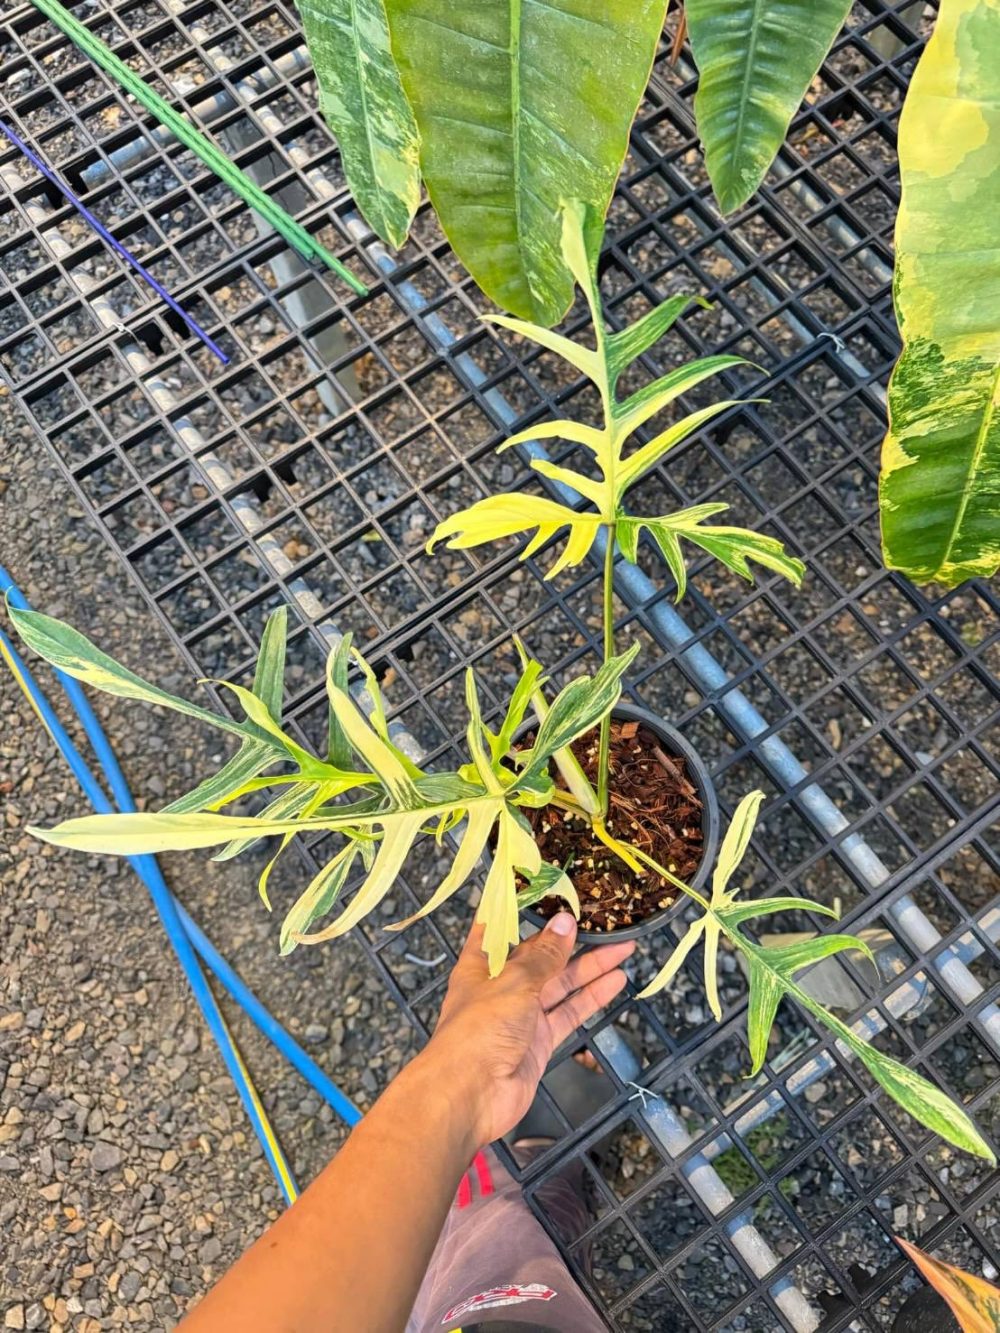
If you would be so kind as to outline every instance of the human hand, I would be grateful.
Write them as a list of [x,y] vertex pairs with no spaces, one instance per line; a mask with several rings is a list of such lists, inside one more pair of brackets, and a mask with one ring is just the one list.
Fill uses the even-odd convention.
[[626,977],[620,966],[634,951],[634,941],[596,947],[570,960],[577,932],[576,920],[566,911],[550,919],[544,930],[513,950],[501,975],[491,979],[482,946],[483,926],[474,924],[453,970],[435,1033],[419,1059],[436,1063],[459,1095],[467,1090],[475,1120],[477,1146],[494,1141],[515,1126],[530,1106],[553,1050],[587,1019],[609,1003],[625,985]]

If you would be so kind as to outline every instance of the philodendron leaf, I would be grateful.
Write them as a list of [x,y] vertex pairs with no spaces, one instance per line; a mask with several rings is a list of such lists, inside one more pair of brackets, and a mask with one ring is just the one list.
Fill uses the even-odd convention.
[[580,564],[589,553],[601,525],[600,514],[580,513],[555,501],[536,496],[505,493],[488,497],[442,521],[437,527],[428,545],[429,552],[440,541],[446,541],[449,549],[465,549],[494,542],[515,534],[534,530],[534,534],[519,557],[524,560],[564,529],[568,529],[568,538],[564,549],[544,577],[549,580],[566,568]]
[[270,745],[255,739],[244,739],[238,751],[214,774],[205,779],[194,788],[164,807],[165,812],[182,813],[215,808],[232,800],[244,789],[247,783],[275,765],[276,757],[274,750]]
[[741,862],[749,844],[765,794],[759,790],[754,790],[743,797],[736,808],[720,847],[712,881],[712,907],[727,901],[730,896],[727,892],[729,881]]
[[358,842],[350,842],[325,864],[317,873],[286,914],[281,927],[279,946],[281,955],[286,955],[293,951],[314,921],[323,916],[333,907],[348,877],[359,850]]
[[659,866],[635,846],[631,849],[648,867],[657,870],[701,905],[705,914],[694,923],[665,966],[639,996],[646,999],[667,984],[699,938],[705,938],[705,992],[714,1015],[722,1019],[715,965],[719,941],[723,937],[746,958],[749,978],[748,1033],[753,1075],[759,1072],[766,1057],[769,1033],[781,998],[790,997],[827,1027],[865,1066],[887,1092],[914,1118],[956,1146],[993,1162],[993,1154],[967,1114],[926,1078],[887,1056],[829,1011],[796,978],[796,973],[840,952],[855,951],[874,963],[870,946],[860,938],[839,934],[821,935],[767,948],[743,935],[740,925],[754,916],[794,909],[804,909],[833,916],[834,910],[806,900],[779,898],[740,902],[728,885],[749,844],[763,794],[753,791],[740,802],[721,846],[709,901]]
[[275,721],[280,723],[283,709],[283,686],[286,655],[287,629],[287,607],[283,606],[269,614],[262,636],[255,669],[252,692],[263,704]]
[[[333,706],[328,704],[327,753],[328,762],[340,768],[348,768],[352,762],[353,752],[348,738]],[[348,692],[348,678],[352,638],[351,632],[344,634],[327,656],[326,675],[329,686],[344,693]]]
[[1000,269],[996,261],[1000,191],[1000,109],[995,75],[1000,61],[1000,8],[994,0],[942,0],[933,32],[912,78],[898,129],[902,195],[896,226],[895,303],[904,349],[889,386],[889,431],[883,444],[880,501],[884,561],[917,581],[955,585],[973,576],[990,577],[1000,568]]
[[216,728],[241,736],[248,735],[248,728],[233,720],[172,695],[148,683],[104,653],[82,634],[66,623],[38,612],[9,607],[9,615],[23,641],[54,667],[83,682],[112,695],[135,699],[148,704],[157,704],[196,718]]
[[881,1052],[853,1033],[854,1040],[847,1043],[872,1075],[897,1103],[921,1124],[954,1145],[995,1165],[995,1156],[968,1115],[943,1091],[920,1074]]
[[389,46],[389,36],[383,0],[299,0],[298,6],[319,89],[320,108],[336,136],[351,193],[369,224],[382,239],[397,249],[404,243],[420,194],[417,129]]
[[937,1259],[897,1235],[895,1241],[912,1261],[926,1280],[948,1304],[963,1333],[995,1333],[1000,1327],[1000,1289],[982,1278]]
[[559,320],[572,300],[572,280],[562,259],[560,205],[567,196],[584,200],[603,218],[627,147],[630,126],[647,81],[664,20],[665,0],[605,0],[599,8],[522,0],[386,0],[392,48],[420,134],[420,157],[425,183],[450,243],[477,283],[502,309],[548,327]]
[[580,913],[579,899],[575,888],[564,869],[559,865],[543,862],[533,875],[526,877],[526,887],[517,892],[517,901],[519,909],[533,906],[548,896],[562,897],[569,904],[574,915],[579,919]]
[[728,509],[725,503],[707,503],[661,517],[622,516],[616,522],[616,535],[624,555],[635,564],[638,557],[638,542],[643,529],[649,532],[663,556],[676,584],[676,601],[680,601],[687,588],[686,567],[680,543],[682,538],[711,554],[733,572],[750,582],[754,582],[754,573],[748,562],[752,560],[786,578],[799,587],[806,569],[802,561],[787,554],[780,540],[743,528],[714,525],[704,527],[704,519]]
[[720,209],[726,214],[746,202],[758,187],[782,143],[790,122],[851,9],[851,0],[686,0],[685,11],[692,52],[700,74],[695,106],[698,131],[704,145],[706,165]]
[[640,644],[634,643],[625,653],[609,658],[592,677],[582,676],[572,681],[559,692],[540,723],[528,762],[520,775],[519,782],[543,769],[555,752],[567,746],[598,724],[620,699],[622,677],[639,651]]

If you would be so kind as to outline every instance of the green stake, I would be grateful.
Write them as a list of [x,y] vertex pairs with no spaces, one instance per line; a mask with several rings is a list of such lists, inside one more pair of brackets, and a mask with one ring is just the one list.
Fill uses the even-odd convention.
[[319,259],[345,280],[352,290],[361,295],[367,294],[366,286],[250,178],[229,160],[213,141],[199,131],[170,105],[57,0],[33,0],[34,5],[59,28],[92,60],[115,79],[237,194],[275,228],[304,259]]

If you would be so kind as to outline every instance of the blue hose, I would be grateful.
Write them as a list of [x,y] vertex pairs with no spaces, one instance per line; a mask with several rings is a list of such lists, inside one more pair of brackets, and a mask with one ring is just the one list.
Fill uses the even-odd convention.
[[[153,855],[127,857],[147,888],[206,1021],[217,1042],[261,1145],[288,1202],[293,1201],[298,1191],[286,1161],[196,956],[196,950],[236,1001],[303,1077],[350,1126],[360,1120],[360,1112],[283,1028],[212,945],[173,896]],[[97,813],[113,813],[115,809],[8,637],[0,630],[0,648],[39,717],[59,749]],[[79,682],[59,670],[54,672],[80,720],[122,812],[136,809],[122,770],[99,721]],[[6,570],[0,565],[0,588],[13,606],[30,611],[31,607]]]

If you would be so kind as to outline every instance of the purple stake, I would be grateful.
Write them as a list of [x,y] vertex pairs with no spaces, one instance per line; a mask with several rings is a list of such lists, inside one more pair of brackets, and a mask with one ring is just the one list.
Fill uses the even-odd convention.
[[18,136],[12,129],[0,121],[0,131],[62,194],[79,212],[101,238],[136,270],[188,327],[218,358],[224,364],[229,364],[230,359],[194,319],[190,317],[151,274],[138,259],[131,254],[84,205],[69,188]]

